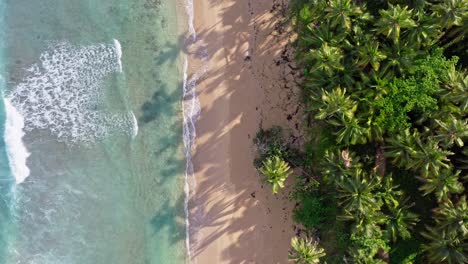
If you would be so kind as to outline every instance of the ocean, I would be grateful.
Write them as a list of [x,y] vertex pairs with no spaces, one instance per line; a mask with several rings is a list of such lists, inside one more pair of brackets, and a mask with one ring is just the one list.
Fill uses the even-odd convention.
[[186,156],[191,154],[184,146],[191,146],[193,123],[189,116],[182,115],[193,110],[183,106],[182,101],[188,85],[185,61],[181,51],[184,39],[180,26],[187,23],[187,18],[180,15],[181,3],[171,0],[0,0],[0,121],[0,131],[4,132],[0,147],[0,264],[147,264],[186,263],[188,259],[186,207],[187,169],[192,170]]

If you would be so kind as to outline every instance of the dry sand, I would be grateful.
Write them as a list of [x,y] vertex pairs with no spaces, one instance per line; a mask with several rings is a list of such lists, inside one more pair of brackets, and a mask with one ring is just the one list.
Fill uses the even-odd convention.
[[192,65],[201,65],[201,54],[207,55],[207,70],[196,87],[201,105],[201,115],[197,125],[197,137],[193,157],[196,184],[193,188],[189,204],[192,263],[205,264],[238,263],[286,263],[290,241],[294,234],[291,212],[294,205],[289,198],[290,189],[286,188],[277,195],[273,195],[270,186],[263,183],[253,164],[256,152],[252,140],[260,127],[268,128],[276,124],[291,128],[291,140],[297,144],[301,141],[297,130],[301,116],[298,101],[298,88],[291,85],[298,75],[290,61],[293,57],[287,47],[292,40],[291,34],[283,30],[279,23],[287,2],[279,0],[199,0],[195,3],[195,28],[198,34],[198,42],[187,49]]

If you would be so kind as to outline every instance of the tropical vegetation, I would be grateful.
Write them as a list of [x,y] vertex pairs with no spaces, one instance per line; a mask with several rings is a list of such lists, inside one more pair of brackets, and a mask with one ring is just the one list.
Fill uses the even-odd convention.
[[257,137],[264,143],[260,153],[263,166],[260,170],[271,181],[275,194],[290,174],[289,165],[300,168],[293,195],[297,203],[293,219],[302,224],[309,233],[320,239],[320,244],[308,242],[310,238],[293,238],[291,258],[298,263],[319,263],[320,259],[329,263],[468,263],[468,207],[465,194],[468,186],[468,151],[466,147],[468,136],[468,73],[466,69],[468,54],[468,0],[292,0],[290,22],[296,33],[297,61],[303,71],[301,82],[306,113],[303,129],[308,141],[301,150],[294,150],[279,140],[269,140],[271,132],[261,131]]
[[323,248],[319,247],[317,242],[312,242],[307,239],[303,238],[294,237],[291,241],[292,252],[289,255],[289,259],[293,261],[298,264],[315,264],[320,263],[320,258],[326,255]]

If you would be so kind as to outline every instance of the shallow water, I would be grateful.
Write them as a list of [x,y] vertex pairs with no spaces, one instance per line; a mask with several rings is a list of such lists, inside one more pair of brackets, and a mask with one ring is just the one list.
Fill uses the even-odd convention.
[[0,100],[0,129],[5,132],[5,140],[0,143],[0,263],[120,263],[124,264],[155,263],[184,263],[186,259],[185,237],[184,186],[185,161],[182,138],[182,72],[175,0],[40,0],[0,0],[1,23],[0,82],[4,100]]

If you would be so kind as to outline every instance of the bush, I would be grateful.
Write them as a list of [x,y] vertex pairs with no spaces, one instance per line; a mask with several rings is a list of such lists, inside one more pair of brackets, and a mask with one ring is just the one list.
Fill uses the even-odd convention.
[[324,204],[323,200],[317,192],[311,193],[303,193],[298,195],[297,199],[299,206],[294,209],[293,214],[293,220],[301,224],[308,229],[318,228],[326,220],[326,216],[329,214],[329,211]]
[[410,264],[417,263],[418,258],[421,252],[421,244],[423,243],[416,238],[413,238],[408,240],[399,240],[396,244],[392,245],[392,248],[390,252],[390,256],[391,264]]
[[389,132],[394,132],[400,129],[410,127],[410,113],[421,115],[428,115],[438,109],[437,100],[434,95],[440,90],[440,84],[447,81],[449,69],[457,64],[458,58],[447,59],[442,55],[442,50],[438,49],[431,55],[415,62],[416,65],[413,72],[404,78],[394,78],[388,85],[388,89],[387,94],[383,97],[378,99],[375,103],[380,112],[377,121],[378,125],[384,128]]
[[279,126],[274,126],[269,129],[265,130],[260,128],[252,142],[257,146],[259,157],[254,160],[255,167],[260,168],[262,164],[267,158],[276,156],[280,158],[288,163],[293,167],[301,166],[304,164],[305,156],[303,153],[298,150],[293,148],[285,141],[284,136],[283,129]]

